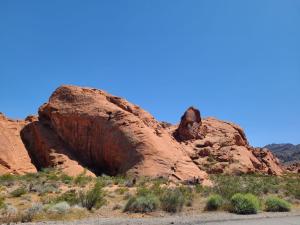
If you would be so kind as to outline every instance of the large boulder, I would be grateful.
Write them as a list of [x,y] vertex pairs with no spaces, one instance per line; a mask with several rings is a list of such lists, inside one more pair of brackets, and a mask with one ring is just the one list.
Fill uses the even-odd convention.
[[13,174],[21,174],[35,172],[37,171],[36,168],[32,162],[30,157],[22,141],[20,136],[20,132],[27,123],[25,121],[17,120],[13,120],[9,119],[0,112],[0,174],[12,173]]
[[185,112],[181,118],[181,121],[176,131],[175,136],[178,141],[184,141],[198,138],[200,137],[201,119],[200,111],[197,109],[193,107],[189,107]]
[[47,103],[40,107],[39,112],[39,122],[58,137],[68,148],[68,152],[75,156],[81,163],[96,172],[97,174],[104,173],[112,175],[125,174],[136,176],[166,177],[170,179],[185,181],[199,181],[205,184],[210,184],[207,174],[196,166],[180,145],[149,113],[121,98],[113,96],[103,91],[89,88],[84,88],[73,86],[60,86],[52,95]]

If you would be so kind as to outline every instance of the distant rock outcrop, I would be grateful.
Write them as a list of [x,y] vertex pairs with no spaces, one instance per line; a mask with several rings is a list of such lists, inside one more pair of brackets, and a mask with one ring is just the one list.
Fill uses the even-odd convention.
[[44,167],[52,167],[57,168],[70,175],[77,175],[85,171],[90,175],[100,174],[140,176],[163,177],[173,180],[193,183],[199,182],[205,185],[211,184],[207,173],[221,173],[236,174],[257,172],[261,173],[278,175],[282,174],[282,169],[276,157],[267,149],[254,148],[250,146],[242,129],[235,124],[218,120],[214,118],[202,118],[198,109],[191,107],[184,113],[178,126],[163,122],[159,122],[149,113],[137,106],[119,97],[113,96],[101,90],[71,86],[60,86],[51,96],[48,102],[41,106],[39,110],[39,116],[30,116],[24,121],[12,121],[0,114],[0,174],[34,172]]
[[300,144],[296,145],[295,145],[287,143],[285,144],[270,144],[265,146],[264,148],[266,148],[270,150],[276,157],[278,157],[281,162],[286,165],[295,163],[300,162]]

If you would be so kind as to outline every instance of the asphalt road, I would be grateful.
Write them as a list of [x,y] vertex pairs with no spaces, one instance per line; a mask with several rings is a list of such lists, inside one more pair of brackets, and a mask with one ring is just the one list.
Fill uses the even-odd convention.
[[253,219],[239,220],[235,220],[212,222],[205,222],[193,223],[196,225],[300,225],[300,216],[295,216],[291,217],[273,218],[267,218]]
[[263,213],[255,215],[238,215],[227,213],[221,213],[204,213],[202,214],[189,216],[185,215],[181,215],[162,217],[131,218],[91,218],[84,220],[64,222],[49,222],[31,223],[27,223],[27,225],[94,225],[300,225],[300,214],[290,213]]

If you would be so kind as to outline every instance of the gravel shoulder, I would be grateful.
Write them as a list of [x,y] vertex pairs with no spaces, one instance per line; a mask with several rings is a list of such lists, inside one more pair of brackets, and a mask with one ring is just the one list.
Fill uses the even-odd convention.
[[254,215],[239,215],[223,212],[215,212],[213,213],[203,213],[195,215],[183,215],[177,214],[173,216],[155,217],[131,218],[126,218],[121,217],[117,218],[100,218],[102,217],[83,219],[85,220],[71,221],[55,221],[32,223],[27,223],[23,225],[57,225],[61,224],[68,225],[94,225],[98,224],[105,225],[168,225],[172,224],[177,225],[206,225],[204,224],[213,225],[266,225],[264,224],[273,225],[279,225],[283,224],[288,225],[300,225],[300,212],[278,213],[261,213]]

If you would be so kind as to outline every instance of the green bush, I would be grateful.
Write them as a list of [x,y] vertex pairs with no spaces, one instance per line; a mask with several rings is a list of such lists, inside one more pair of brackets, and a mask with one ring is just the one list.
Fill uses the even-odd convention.
[[192,206],[194,198],[194,193],[192,188],[188,186],[180,186],[178,189],[182,194],[184,198],[184,204],[187,206]]
[[73,180],[73,177],[70,176],[65,174],[62,174],[60,177],[61,181],[65,184],[71,184]]
[[146,188],[148,187],[140,186],[142,187],[138,187],[137,190],[137,196],[145,196],[149,194],[153,194],[154,189]]
[[180,211],[181,211],[185,201],[184,196],[180,190],[178,189],[168,189],[166,190],[165,190],[160,198],[161,204],[162,209],[165,211],[174,213]]
[[5,175],[1,175],[0,178],[0,184],[2,184],[6,186],[12,185],[14,182],[15,181],[17,180],[17,176],[16,175],[8,174],[3,174]]
[[238,193],[234,195],[233,196],[231,199],[231,207],[232,212],[239,214],[256,214],[259,209],[259,202],[256,196],[255,196],[251,194],[244,194]]
[[131,197],[126,204],[124,209],[125,213],[126,211],[138,213],[145,213],[154,211],[158,208],[159,204],[159,200],[158,199],[154,194],[148,193],[149,194],[139,196]]
[[216,194],[214,194],[210,196],[209,197],[206,204],[206,210],[212,211],[220,209],[220,208],[223,204],[223,199],[220,195]]
[[79,201],[83,207],[88,208],[86,209],[91,210],[94,206],[95,208],[99,208],[105,203],[104,194],[102,188],[102,186],[98,181],[94,186],[93,188],[86,192],[80,192],[79,195]]
[[271,176],[252,174],[233,176],[219,174],[212,176],[213,183],[215,184],[209,192],[214,193],[221,195],[224,199],[230,200],[232,196],[236,193],[244,193],[242,194],[250,193],[254,195],[260,196],[267,193],[277,193],[279,190],[281,182],[279,178],[275,176]]
[[43,212],[43,205],[40,203],[34,203],[32,206],[20,214],[21,220],[20,218],[21,222],[32,222],[33,218],[38,214],[42,212]]
[[283,177],[285,181],[284,183],[285,183],[284,187],[283,187],[286,191],[288,196],[292,196],[297,199],[300,200],[300,174],[290,174]]
[[271,212],[286,212],[291,210],[291,204],[288,202],[284,200],[277,197],[269,197],[266,199],[265,206],[265,210]]
[[70,205],[74,205],[78,203],[79,201],[77,194],[75,190],[69,190],[65,192],[59,196],[53,201],[57,203],[60,202],[66,202],[70,204]]
[[11,192],[10,195],[14,197],[19,197],[27,193],[27,190],[23,187],[19,187],[21,188],[18,188]]
[[77,186],[78,185],[82,187],[88,184],[92,179],[92,177],[88,176],[86,176],[86,169],[84,172],[75,177],[74,182]]
[[117,189],[116,188],[115,192],[121,195],[126,194],[124,193],[128,192],[129,189],[126,187],[121,187]]
[[2,196],[0,196],[0,209],[4,208],[5,206],[5,198]]
[[56,213],[63,214],[67,213],[70,209],[70,205],[66,202],[60,202],[58,203],[57,203],[49,207],[47,211],[51,213]]

